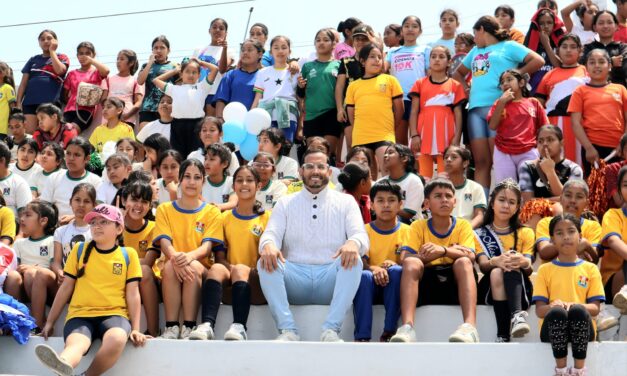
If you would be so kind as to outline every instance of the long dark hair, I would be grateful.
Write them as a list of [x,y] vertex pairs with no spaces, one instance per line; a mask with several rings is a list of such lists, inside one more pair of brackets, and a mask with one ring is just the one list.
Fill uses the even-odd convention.
[[[233,175],[233,185],[235,182],[235,180],[241,171],[248,171],[252,174],[256,184],[258,185],[260,182],[260,177],[258,173],[252,166],[248,165],[243,165],[236,169]],[[253,209],[253,213],[258,215],[263,214],[265,210],[263,207],[262,203],[256,200]]]
[[499,41],[511,40],[509,32],[501,27],[499,21],[495,17],[486,15],[479,18],[473,26],[473,30],[479,30],[482,28],[486,32],[494,37]]
[[514,249],[517,249],[518,235],[518,230],[523,227],[524,227],[520,221],[519,215],[521,210],[522,202],[522,196],[520,186],[513,180],[509,178],[497,184],[491,193],[489,199],[486,212],[483,220],[482,227],[492,225],[494,218],[494,209],[493,207],[496,197],[501,191],[508,190],[512,191],[516,195],[518,208],[509,220],[510,231],[513,231],[514,239]]
[[26,205],[26,208],[33,211],[35,213],[41,218],[47,218],[47,223],[43,230],[44,234],[48,236],[52,236],[57,228],[58,218],[58,211],[57,207],[53,204],[47,201],[41,200],[33,201]]

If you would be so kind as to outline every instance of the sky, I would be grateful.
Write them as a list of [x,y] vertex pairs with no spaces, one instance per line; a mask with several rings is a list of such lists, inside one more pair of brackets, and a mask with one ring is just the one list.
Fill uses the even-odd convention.
[[[310,3],[300,0],[180,0],[176,2],[161,0],[147,2],[112,0],[93,2],[98,6],[88,6],[86,1],[70,0],[55,2],[39,0],[11,1],[4,7],[5,15],[0,22],[0,32],[3,36],[0,45],[0,60],[8,63],[13,68],[17,84],[21,79],[20,70],[31,56],[41,53],[37,41],[38,34],[44,29],[52,29],[57,33],[59,40],[58,52],[68,55],[72,64],[70,69],[77,69],[76,46],[83,41],[91,41],[95,46],[98,60],[108,65],[112,73],[116,73],[115,60],[119,50],[129,48],[137,52],[141,64],[147,60],[151,49],[151,39],[162,34],[167,36],[171,44],[170,60],[179,61],[210,42],[208,31],[210,21],[217,17],[225,18],[229,25],[227,41],[235,51],[247,34],[246,26],[251,7],[254,8],[249,23],[262,22],[268,26],[271,37],[278,34],[287,35],[292,41],[292,56],[307,56],[313,49],[313,42],[316,31],[324,27],[336,27],[340,21],[349,17],[357,17],[381,33],[388,23],[400,23],[406,15],[416,15],[422,20],[423,34],[418,42],[427,43],[440,38],[439,15],[442,10],[450,7],[459,13],[461,25],[458,31],[472,31],[472,25],[482,15],[491,14],[498,5],[508,2],[516,11],[516,28],[526,32],[538,0],[423,0],[386,2],[369,0],[357,1],[318,0]],[[65,22],[49,22],[54,20],[198,5],[213,4],[198,8]],[[572,0],[557,0],[560,9],[569,4]],[[47,21],[36,25],[16,26],[11,25]],[[610,3],[609,10],[616,11],[610,0],[599,0]],[[357,4],[374,4],[356,9]]]

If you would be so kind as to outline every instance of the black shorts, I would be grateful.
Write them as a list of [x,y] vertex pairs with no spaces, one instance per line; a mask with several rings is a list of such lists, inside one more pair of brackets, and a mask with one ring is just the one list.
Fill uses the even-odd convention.
[[68,336],[74,333],[79,333],[87,336],[90,340],[92,342],[97,339],[101,339],[108,330],[114,328],[122,328],[128,336],[131,331],[131,325],[129,320],[124,317],[116,315],[111,316],[89,317],[81,317],[73,318],[66,322],[63,331],[64,341],[67,340]]
[[177,150],[185,159],[193,151],[198,150],[201,146],[201,142],[199,137],[195,130],[202,118],[188,119],[178,119],[174,118],[171,124],[170,142],[172,149]]
[[403,115],[402,120],[408,121],[410,116],[411,111],[411,107],[412,101],[410,100],[403,100],[404,104],[404,111]]
[[332,109],[313,119],[304,121],[303,132],[305,138],[308,138],[318,136],[320,137],[329,136],[339,137],[343,131],[343,125],[337,121],[337,109]]
[[610,305],[614,302],[613,301],[614,294],[612,294],[612,288],[613,280],[616,274],[617,273],[613,273],[610,277],[605,285],[604,284],[605,302],[606,304]]
[[379,142],[367,143],[369,144],[354,145],[353,147],[359,146],[362,147],[366,148],[372,151],[373,155],[376,153],[376,150],[381,147],[385,146],[389,146],[393,144],[389,141],[377,141]]
[[[494,301],[491,294],[490,281],[490,275],[486,273],[481,279],[478,284],[477,293],[477,304],[482,305],[493,305]],[[526,310],[530,307],[532,299],[533,292],[533,288],[532,283],[528,276],[524,273],[520,273],[521,277],[523,280],[523,293],[521,297],[521,301],[522,309]]]
[[36,114],[36,110],[39,106],[39,104],[34,104],[32,105],[22,105],[22,113],[25,115],[34,115]]
[[76,111],[72,111],[64,112],[63,116],[65,122],[69,123],[73,123],[79,126],[81,131],[85,131],[89,127],[92,122],[93,118],[93,113],[89,111],[85,110],[80,110]]
[[[419,284],[418,306],[429,305],[459,305],[458,288],[453,269],[453,265],[442,265],[444,266],[425,267],[422,277]],[[477,278],[475,271],[475,282]]]
[[160,119],[159,114],[158,112],[140,111],[139,114],[139,122],[142,123],[146,122],[150,122]]

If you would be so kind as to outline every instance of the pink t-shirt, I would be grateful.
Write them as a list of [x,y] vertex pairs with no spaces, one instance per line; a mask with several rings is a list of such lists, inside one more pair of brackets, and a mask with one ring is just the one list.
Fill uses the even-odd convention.
[[[69,96],[67,104],[65,108],[65,112],[74,111],[76,110],[76,101],[79,83],[84,82],[100,86],[103,79],[97,69],[93,68],[86,72],[81,71],[77,69],[69,72],[64,83],[64,89],[69,92]],[[82,106],[78,109],[92,112],[96,109],[93,107],[86,107]]]
[[337,44],[333,52],[333,55],[336,60],[340,60],[344,58],[348,58],[354,56],[355,54],[355,49],[349,45],[344,42],[342,42]]
[[[496,131],[495,145],[501,152],[512,155],[522,154],[532,149],[536,146],[536,134],[538,129],[543,125],[550,124],[548,120],[544,109],[540,102],[534,98],[523,98],[518,101],[512,101],[506,104],[502,114],[501,119]],[[488,123],[493,115],[496,107],[497,100],[492,107],[487,117]]]
[[[122,77],[117,74],[116,75],[110,76],[102,81],[101,86],[104,90],[108,90],[108,97],[116,97],[122,100],[125,105],[124,110],[124,114],[128,113],[132,107],[134,102],[134,95],[139,94],[144,95],[145,90],[144,85],[139,85],[135,77],[132,76]],[[138,124],[137,115],[127,120],[134,124]],[[105,123],[104,117],[101,123]]]

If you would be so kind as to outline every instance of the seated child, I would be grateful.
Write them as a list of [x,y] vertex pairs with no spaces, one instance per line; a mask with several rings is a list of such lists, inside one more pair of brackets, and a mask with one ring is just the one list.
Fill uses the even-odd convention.
[[227,175],[231,158],[231,151],[225,146],[219,143],[215,143],[207,146],[204,163],[205,171],[207,175],[206,181],[204,182],[202,192],[203,200],[216,206],[222,211],[233,209],[237,203],[237,196],[234,194],[232,185],[233,181],[232,177]]
[[116,153],[107,158],[105,165],[108,179],[99,186],[97,190],[97,202],[113,205],[117,205],[113,201],[115,198],[118,191],[123,185],[127,179],[132,169],[131,161],[129,159],[126,154]]

